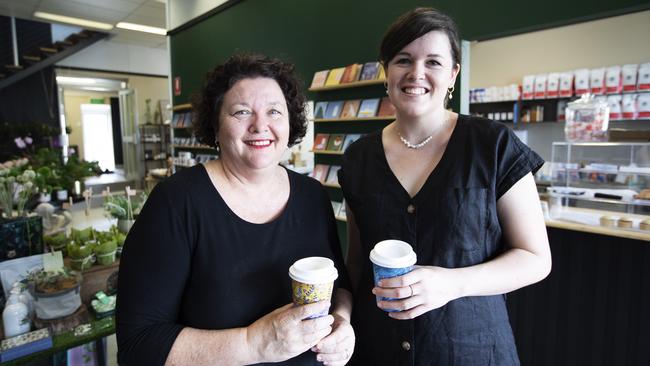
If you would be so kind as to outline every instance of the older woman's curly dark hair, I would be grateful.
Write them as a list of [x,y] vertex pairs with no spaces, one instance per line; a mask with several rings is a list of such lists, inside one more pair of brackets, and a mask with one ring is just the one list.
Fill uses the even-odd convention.
[[245,78],[266,77],[274,79],[281,88],[287,104],[289,115],[290,134],[288,140],[288,145],[291,146],[301,141],[305,134],[307,127],[304,109],[305,103],[305,97],[301,88],[301,83],[295,74],[293,65],[279,60],[260,55],[233,55],[225,63],[217,66],[207,74],[201,91],[193,96],[192,103],[194,114],[194,119],[193,123],[195,136],[199,142],[213,147],[217,146],[215,140],[219,127],[219,115],[223,102],[224,95],[237,82]]

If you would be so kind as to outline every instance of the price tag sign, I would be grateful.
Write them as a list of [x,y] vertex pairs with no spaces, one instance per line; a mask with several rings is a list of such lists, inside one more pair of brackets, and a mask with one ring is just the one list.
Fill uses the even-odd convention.
[[105,197],[109,195],[110,195],[110,187],[107,187],[105,191],[104,189],[102,192],[102,196]]
[[44,271],[48,272],[55,271],[59,271],[63,269],[63,257],[61,251],[54,251],[56,252],[45,253],[42,255],[43,261],[43,265]]
[[86,198],[86,199],[91,197],[92,193],[90,190],[85,190],[83,193],[83,197]]
[[130,189],[130,186],[127,186],[126,188],[126,192],[127,196],[135,196],[136,192],[136,190],[134,190]]

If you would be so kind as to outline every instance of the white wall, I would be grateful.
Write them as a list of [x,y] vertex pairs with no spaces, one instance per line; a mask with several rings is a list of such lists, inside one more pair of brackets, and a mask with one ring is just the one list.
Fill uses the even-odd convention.
[[144,47],[102,40],[63,60],[56,64],[57,66],[68,67],[72,67],[130,73],[139,73],[153,75],[169,75],[169,55],[167,49]]
[[228,1],[229,0],[167,0],[167,19],[168,29],[173,29],[195,18]]
[[650,48],[647,43],[650,32],[650,11],[635,13],[561,27],[471,44],[470,79],[470,88],[507,85],[512,83],[521,84],[524,75],[531,74],[573,70],[580,68],[592,68],[633,63],[650,62]]

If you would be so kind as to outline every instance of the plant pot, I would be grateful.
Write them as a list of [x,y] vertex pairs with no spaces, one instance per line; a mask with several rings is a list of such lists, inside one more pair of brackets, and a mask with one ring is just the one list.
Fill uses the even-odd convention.
[[135,220],[122,219],[118,219],[117,224],[118,230],[123,233],[127,234],[133,225],[135,221]]
[[80,287],[80,283],[77,283],[74,287],[55,293],[41,293],[34,291],[32,293],[34,301],[36,316],[41,319],[54,319],[67,316],[75,312],[81,306]]
[[98,264],[103,265],[109,265],[115,262],[117,249],[116,250],[109,253],[100,254],[96,254],[97,262]]
[[62,201],[67,201],[68,197],[68,191],[66,190],[57,190],[56,193],[57,200]]
[[71,269],[81,271],[85,270],[90,268],[95,261],[95,257],[92,255],[90,255],[86,257],[81,259],[75,259],[71,258],[70,261],[70,265]]

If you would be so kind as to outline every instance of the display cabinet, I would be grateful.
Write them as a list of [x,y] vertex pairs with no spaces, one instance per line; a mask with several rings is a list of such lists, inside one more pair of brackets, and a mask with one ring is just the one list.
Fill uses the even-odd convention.
[[622,230],[634,231],[650,234],[650,143],[636,143],[588,142],[582,143],[554,142],[552,146],[551,185],[548,189],[549,197],[550,219]]

